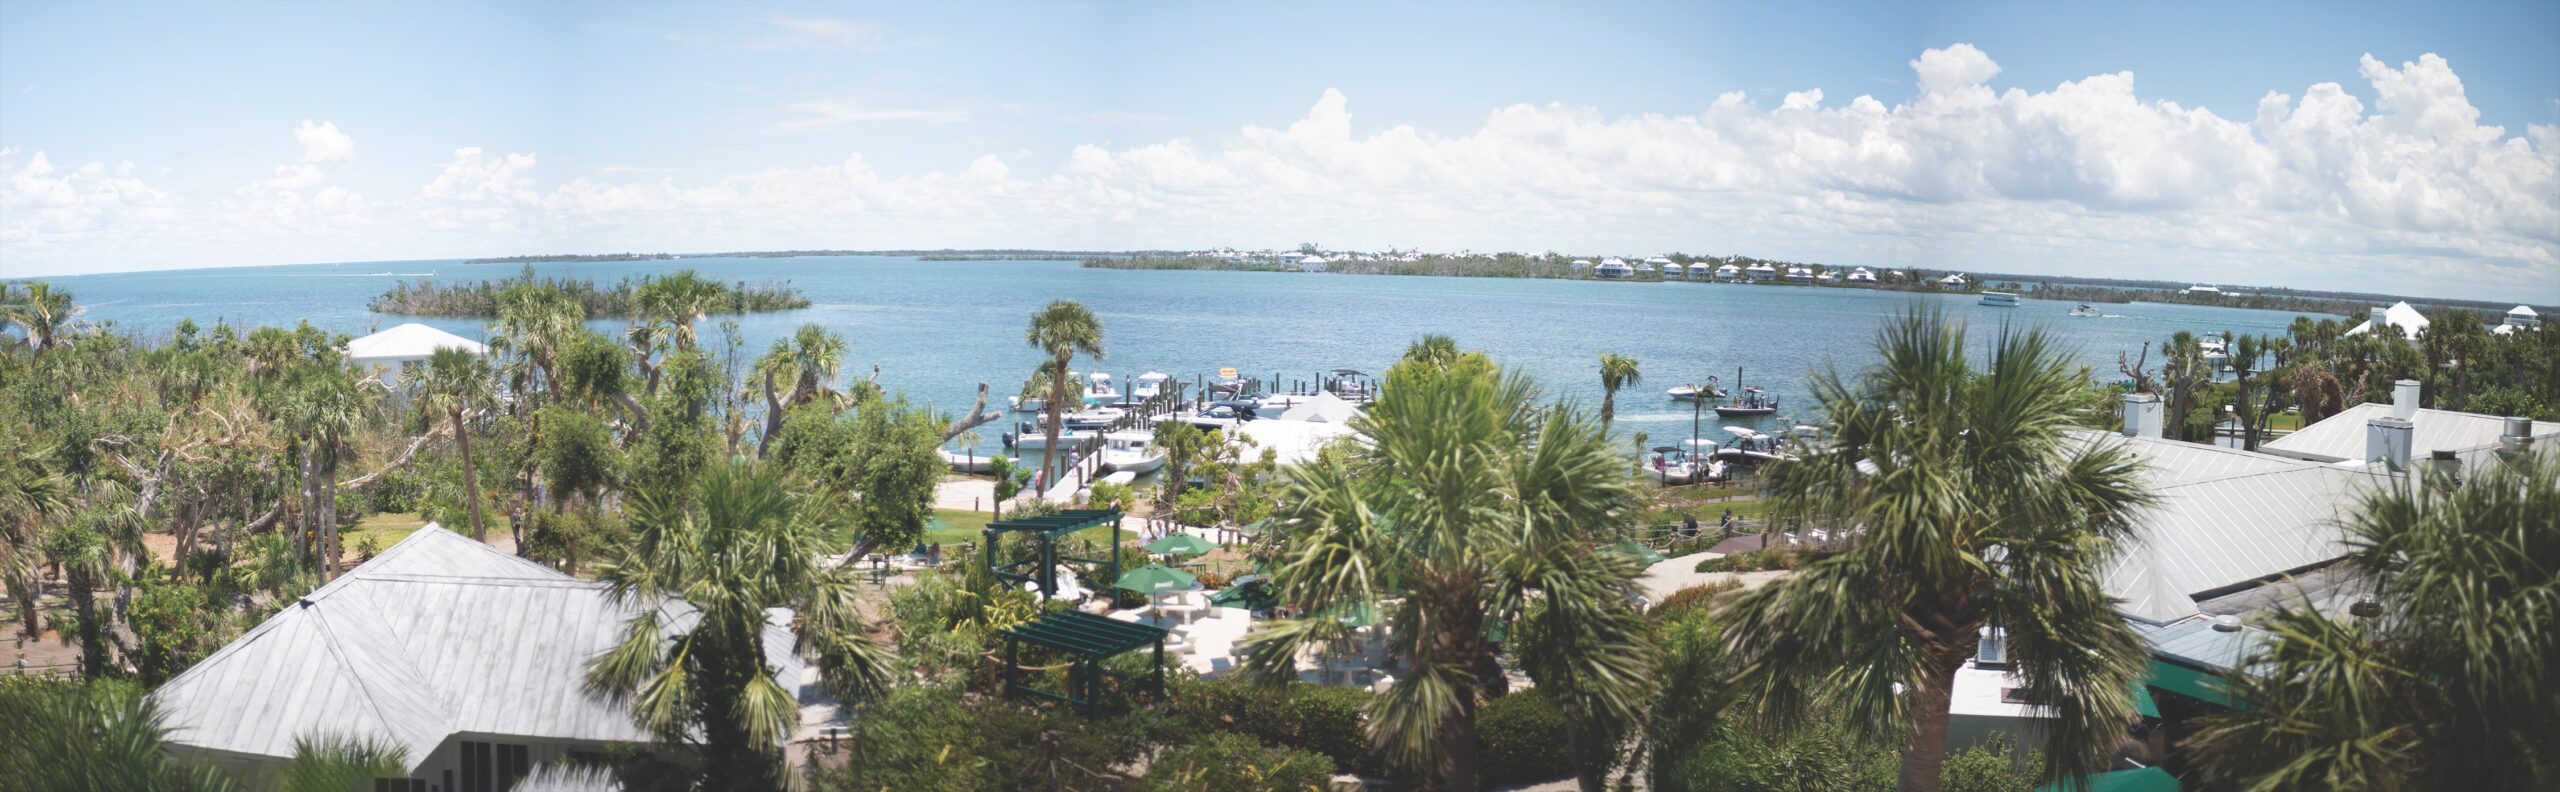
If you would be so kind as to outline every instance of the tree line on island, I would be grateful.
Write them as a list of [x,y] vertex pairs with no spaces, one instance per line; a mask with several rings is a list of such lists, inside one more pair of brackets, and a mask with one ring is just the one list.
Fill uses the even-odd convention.
[[662,275],[627,276],[604,287],[591,279],[539,277],[529,264],[517,275],[506,279],[450,284],[402,280],[368,303],[369,310],[393,315],[497,318],[511,292],[538,291],[558,293],[577,303],[587,317],[621,319],[719,315],[784,311],[809,307],[811,301],[784,281],[725,283],[704,278],[691,268]]
[[[696,328],[704,312],[662,307],[609,335],[566,289],[531,284],[500,298],[490,358],[448,350],[427,361],[406,400],[340,357],[344,338],[315,329],[182,325],[154,343],[81,325],[69,294],[40,284],[11,284],[0,310],[0,570],[22,630],[56,632],[83,650],[76,680],[0,678],[0,777],[41,789],[233,789],[241,782],[174,758],[147,692],[363,556],[378,514],[434,519],[633,595],[680,595],[703,615],[681,636],[643,613],[620,646],[581,667],[588,685],[663,741],[609,752],[591,773],[624,789],[1310,789],[1350,771],[1420,788],[1465,790],[1575,776],[1583,789],[2014,790],[2103,768],[2129,718],[2142,647],[2096,582],[2151,494],[2122,449],[2071,441],[2065,430],[2104,420],[2088,372],[2044,332],[2004,331],[1984,345],[1948,316],[1916,310],[1886,323],[1867,369],[1816,374],[1812,393],[1836,438],[1765,474],[1774,514],[1836,527],[1851,540],[1805,552],[1795,574],[1759,588],[1695,587],[1643,604],[1638,559],[1613,549],[1642,500],[1607,413],[1553,398],[1538,381],[1441,335],[1411,345],[1347,442],[1283,472],[1241,440],[1176,423],[1160,430],[1174,470],[1146,499],[1201,523],[1260,526],[1245,551],[1289,609],[1247,637],[1235,675],[1176,678],[1161,699],[1103,677],[1092,718],[1002,696],[1002,632],[1067,606],[997,582],[982,563],[956,563],[879,592],[834,558],[927,541],[944,444],[996,414],[938,415],[845,368],[851,342],[814,324],[753,353],[730,322]],[[2560,593],[2560,466],[2528,456],[2465,478],[2374,489],[2347,516],[2353,564],[2385,595],[2383,617],[2346,623],[2305,603],[2281,610],[2239,711],[2207,721],[2190,758],[2201,780],[2247,789],[2541,787],[2560,780],[2560,649],[2549,616]],[[2005,625],[2029,696],[2062,714],[2034,744],[1943,753],[1948,681],[1983,624]],[[771,607],[793,608],[798,642],[830,693],[861,708],[845,753],[803,768],[784,760],[797,705],[772,680],[755,628]],[[1024,390],[1072,398],[1066,366],[1105,353],[1101,318],[1067,300],[1037,310],[1024,338],[1045,359]],[[1384,627],[1400,671],[1380,691],[1296,683],[1296,658],[1331,651],[1367,620]],[[378,776],[388,749],[311,734],[286,780],[331,789]],[[1019,662],[1057,688],[1066,657],[1030,649]],[[1634,359],[1612,358],[1599,373],[1612,390],[1641,381]],[[1008,539],[990,550],[1001,560],[1039,556],[1035,543]],[[2342,363],[2403,353],[2319,354]]]

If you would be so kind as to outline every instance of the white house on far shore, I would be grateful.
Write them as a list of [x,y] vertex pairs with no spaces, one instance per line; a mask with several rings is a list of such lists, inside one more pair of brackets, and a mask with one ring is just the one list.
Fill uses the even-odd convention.
[[2538,327],[2540,322],[2537,312],[2529,306],[2518,305],[2506,312],[2502,323],[2491,328],[2491,332],[2500,335],[2506,335],[2520,330]]
[[2400,330],[2408,340],[2415,341],[2431,321],[2407,302],[2403,301],[2388,307],[2371,307],[2367,321],[2345,331],[2343,335],[2354,335],[2370,331],[2379,326],[2389,326]]
[[1938,285],[1945,288],[1964,288],[1968,282],[1966,278],[1960,274],[1950,274],[1937,281]]

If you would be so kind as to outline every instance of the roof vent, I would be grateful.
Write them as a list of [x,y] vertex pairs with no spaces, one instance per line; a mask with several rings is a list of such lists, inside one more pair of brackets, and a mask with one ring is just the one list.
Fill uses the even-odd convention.
[[2503,418],[2503,430],[2499,439],[2499,445],[2502,456],[2512,458],[2528,452],[2533,441],[2532,434],[2533,422],[2529,417],[2511,416]]
[[2413,418],[2420,406],[2421,384],[2416,380],[2403,379],[2395,381],[2393,391],[2392,416],[2406,420]]
[[2368,420],[2368,442],[2364,462],[2369,465],[2379,463],[2386,465],[2391,472],[2407,471],[2409,467],[2414,426],[2410,420],[2396,417],[2381,417]]
[[308,608],[314,604],[314,600],[308,597],[301,597],[296,600],[299,607]]
[[2238,632],[2242,626],[2242,622],[2239,616],[2230,614],[2213,616],[2211,629],[2218,632]]

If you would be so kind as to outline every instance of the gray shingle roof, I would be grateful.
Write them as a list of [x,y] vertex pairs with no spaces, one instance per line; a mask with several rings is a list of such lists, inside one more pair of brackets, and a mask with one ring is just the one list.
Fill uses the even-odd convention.
[[[406,749],[413,768],[450,735],[464,733],[598,741],[649,741],[623,709],[583,691],[584,662],[619,642],[626,622],[642,605],[613,603],[605,583],[576,579],[430,525],[279,613],[152,693],[172,724],[171,741],[183,746],[239,754],[290,758],[295,738],[327,734],[381,738]],[[765,649],[786,689],[801,690],[806,666],[791,651],[793,639],[786,625],[767,626]],[[672,601],[659,606],[672,634],[690,628],[691,607]]]
[[[2268,453],[2326,462],[2365,460],[2368,419],[2390,416],[2392,405],[2364,402],[2293,433],[2261,445]],[[2435,450],[2464,451],[2494,446],[2503,432],[2503,419],[2496,416],[2421,408],[2413,416],[2411,459],[2424,460]],[[2560,423],[2537,421],[2531,430],[2538,441],[2560,437]]]
[[2151,438],[2124,438],[2114,433],[2085,432],[2089,442],[2122,442],[2151,467],[2145,474],[2161,502],[2138,518],[2137,540],[2110,563],[2104,577],[2109,592],[2125,602],[2120,608],[2127,615],[2155,623],[2171,622],[2198,612],[2197,595],[2332,561],[2346,555],[2336,518],[2377,480],[2372,474],[2251,452]]

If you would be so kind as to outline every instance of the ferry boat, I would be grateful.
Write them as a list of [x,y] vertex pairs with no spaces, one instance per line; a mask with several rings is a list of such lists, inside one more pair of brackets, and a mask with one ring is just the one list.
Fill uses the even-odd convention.
[[1986,291],[1981,293],[1979,304],[1983,306],[1998,307],[2018,307],[2019,303],[2018,295],[2013,293]]

